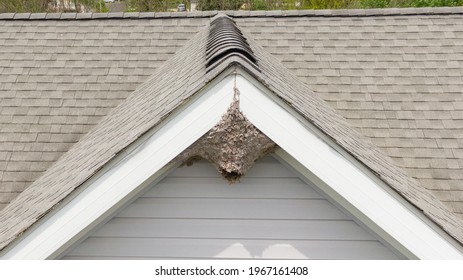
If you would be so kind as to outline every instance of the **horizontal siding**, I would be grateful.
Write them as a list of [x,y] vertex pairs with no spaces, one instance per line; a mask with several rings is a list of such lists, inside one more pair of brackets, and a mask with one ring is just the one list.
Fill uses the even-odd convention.
[[156,185],[152,187],[66,255],[64,259],[109,259],[206,258],[278,258],[301,259],[393,259],[397,257],[374,237],[322,196],[313,188],[302,181],[289,170],[271,157],[267,157],[255,164],[248,176],[244,177],[239,184],[230,185],[220,177],[216,170],[209,163],[202,161],[191,166],[178,168]]
[[230,199],[224,198],[218,199],[182,198],[140,198],[118,215],[118,217],[133,218],[139,217],[144,218],[201,218],[220,219],[224,218],[229,219],[301,219],[347,219],[346,215],[335,208],[327,200],[285,199]]
[[154,197],[158,198],[171,197],[214,198],[219,198],[223,197],[230,198],[277,198],[281,199],[288,198],[317,198],[322,199],[319,193],[311,188],[307,188],[307,185],[298,178],[242,178],[239,184],[230,185],[216,175],[216,178],[189,178],[167,177],[154,188],[152,188],[142,197]]
[[[89,238],[86,242],[76,249],[69,257],[78,256],[99,256],[103,258],[109,256],[171,258],[239,258],[288,259],[383,259],[397,258],[391,253],[384,250],[384,246],[376,241],[327,241],[313,240],[309,241],[289,240],[213,239],[175,239],[143,238]],[[90,252],[94,252],[97,248],[99,253],[86,255]]]
[[234,238],[241,239],[280,239],[309,240],[313,239],[322,240],[375,240],[371,235],[367,233],[353,221],[338,221],[336,222],[320,220],[293,221],[287,220],[244,220],[240,219],[228,220],[192,219],[138,219],[116,218],[108,222],[104,227],[93,234],[94,237],[135,237],[145,238],[149,237],[160,238],[201,238],[205,239],[210,238],[214,239],[225,238],[230,239]]

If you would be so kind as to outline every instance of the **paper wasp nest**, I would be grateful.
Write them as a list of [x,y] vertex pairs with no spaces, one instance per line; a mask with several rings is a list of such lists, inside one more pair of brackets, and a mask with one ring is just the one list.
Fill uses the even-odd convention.
[[239,92],[235,88],[235,97],[232,103],[218,124],[178,156],[174,161],[179,161],[188,166],[201,159],[205,159],[212,163],[225,179],[232,183],[238,182],[241,177],[247,173],[257,159],[273,151],[277,148],[276,144],[249,122],[239,109]]

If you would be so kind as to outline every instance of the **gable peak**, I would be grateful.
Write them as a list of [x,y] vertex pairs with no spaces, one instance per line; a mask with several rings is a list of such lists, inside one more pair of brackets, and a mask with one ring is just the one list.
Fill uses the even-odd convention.
[[206,51],[206,61],[207,59],[206,67],[208,72],[214,68],[224,60],[232,56],[237,56],[244,60],[257,69],[257,60],[246,38],[233,20],[229,17],[223,14],[220,14],[213,18],[210,25]]

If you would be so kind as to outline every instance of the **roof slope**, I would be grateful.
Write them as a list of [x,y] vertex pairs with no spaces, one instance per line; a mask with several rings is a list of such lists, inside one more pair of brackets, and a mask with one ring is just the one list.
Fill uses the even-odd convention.
[[[449,139],[460,139],[463,127],[458,126],[458,113],[462,108],[449,106],[459,106],[461,99],[452,85],[462,85],[461,78],[449,73],[448,69],[462,70],[461,58],[461,14],[449,15],[424,15],[416,12],[414,17],[378,14],[373,18],[352,16],[330,17],[314,12],[309,18],[295,16],[287,17],[274,13],[278,17],[271,20],[260,19],[257,12],[248,17],[235,19],[244,29],[253,33],[248,37],[259,61],[262,72],[254,72],[255,76],[277,94],[286,99],[299,111],[332,138],[375,171],[388,183],[423,210],[461,242],[463,231],[459,220],[447,212],[446,208],[392,162],[355,131],[349,128],[349,124],[292,74],[285,70],[273,57],[250,38],[255,38],[286,65],[307,82],[313,82],[313,87],[353,124],[358,127],[394,157],[387,145],[406,149],[410,144],[415,150],[426,144],[416,135],[406,138],[411,125],[417,119],[399,117],[408,108],[421,108],[423,98],[442,108],[437,114],[441,113],[454,122],[442,122],[444,129],[434,129],[434,132],[449,132]],[[192,93],[206,83],[211,76],[202,76],[205,72],[204,41],[207,32],[203,30],[167,64],[143,85],[107,118],[77,144],[12,204],[0,213],[0,231],[2,246],[6,245],[44,213],[45,205],[53,206],[84,181],[122,149],[158,122]],[[419,72],[412,72],[423,60],[422,71],[441,65],[443,70],[437,72],[435,79],[452,82],[429,85],[430,95],[420,95],[423,78]],[[439,63],[440,49],[426,45],[435,36],[445,36],[439,40],[445,52],[443,58],[446,68]],[[456,154],[463,146],[458,140],[456,148],[442,148],[450,151],[459,164],[462,157]],[[420,152],[416,150],[417,155],[409,155],[410,166],[421,164]],[[408,155],[401,150],[394,160],[400,164]],[[61,175],[77,168],[81,170],[76,177]],[[417,58],[411,61],[404,60],[406,56],[415,49]],[[444,172],[446,182],[459,179]],[[138,101],[144,110],[134,112],[133,107]],[[176,87],[164,87],[168,78]],[[21,203],[30,203],[35,207],[27,208],[21,207]],[[28,21],[10,21],[20,25],[28,25]],[[454,194],[449,192],[446,197],[459,201]],[[409,83],[398,83],[405,74]],[[392,144],[380,145],[388,139],[393,139]],[[446,168],[451,171],[462,169],[462,163],[456,168]],[[324,116],[336,121],[337,125],[319,116]],[[435,135],[434,140],[437,144],[442,135]],[[437,96],[447,96],[451,92],[450,98],[437,99]],[[418,21],[418,30],[413,26],[412,21]],[[196,68],[189,72],[185,71],[186,66]],[[413,48],[408,48],[407,42],[414,42]],[[120,142],[111,141],[110,135],[117,138]],[[279,77],[283,77],[292,83],[282,82]],[[457,64],[451,63],[454,52]],[[175,79],[185,73],[185,79]],[[384,126],[381,120],[387,120],[388,126]],[[436,168],[426,166],[432,173]],[[147,93],[156,91],[156,97]],[[203,23],[208,19],[196,18]],[[425,55],[437,53],[438,57]],[[88,24],[93,21],[78,21]],[[113,132],[109,127],[118,127]],[[451,158],[448,154],[443,160]],[[171,93],[174,88],[177,95]],[[270,32],[275,27],[275,34]],[[55,24],[61,22],[47,21]],[[309,29],[315,26],[317,30]]]
[[248,37],[259,60],[259,67],[262,71],[253,73],[260,81],[276,94],[333,140],[367,167],[375,174],[429,217],[460,242],[463,243],[463,222],[445,207],[441,201],[420,185],[420,183],[411,177],[395,164],[390,157],[385,154],[355,129],[336,111],[306,85],[288,71],[280,64],[274,60],[272,55]]
[[117,107],[93,129],[77,143],[28,188],[24,191],[0,213],[0,249],[5,246],[26,229],[78,187],[123,149],[130,144],[172,112],[174,108],[181,104],[197,90],[205,85],[205,46],[208,33],[208,29],[203,29],[167,63],[161,67],[144,83],[133,92],[121,105]]
[[419,180],[422,185],[431,191],[456,213],[463,217],[463,25],[463,8],[453,10],[461,14],[431,15],[354,17],[281,17],[270,20],[266,18],[237,18],[238,25],[274,56],[279,58],[286,67],[308,85],[333,107],[364,135],[368,137],[410,175]]
[[151,75],[166,60],[201,28],[210,20],[201,18],[189,19],[175,19],[150,19],[137,21],[123,20],[100,21],[96,20],[86,21],[1,21],[0,28],[0,180],[0,209],[4,207],[15,197],[33,182],[76,142]]

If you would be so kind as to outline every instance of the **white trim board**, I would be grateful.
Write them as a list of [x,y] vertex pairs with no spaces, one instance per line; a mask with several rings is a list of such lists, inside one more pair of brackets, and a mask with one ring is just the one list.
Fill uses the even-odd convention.
[[388,191],[379,181],[375,180],[354,162],[341,154],[327,143],[314,128],[300,120],[295,112],[272,99],[271,93],[260,85],[257,81],[241,70],[236,70],[239,74],[219,78],[203,93],[177,114],[164,122],[163,126],[146,139],[107,171],[99,173],[82,192],[56,212],[50,214],[44,222],[33,229],[21,240],[9,248],[2,259],[41,259],[54,258],[69,248],[73,242],[84,236],[96,226],[96,222],[107,218],[120,208],[127,198],[140,191],[163,174],[164,167],[176,156],[189,146],[217,123],[232,101],[235,78],[237,87],[240,91],[240,108],[252,123],[282,148],[277,155],[319,187],[324,192],[350,212],[365,225],[407,258],[432,259],[463,259],[463,255],[456,244],[449,239],[446,233],[430,225],[431,222],[413,212],[405,200],[400,200]]

